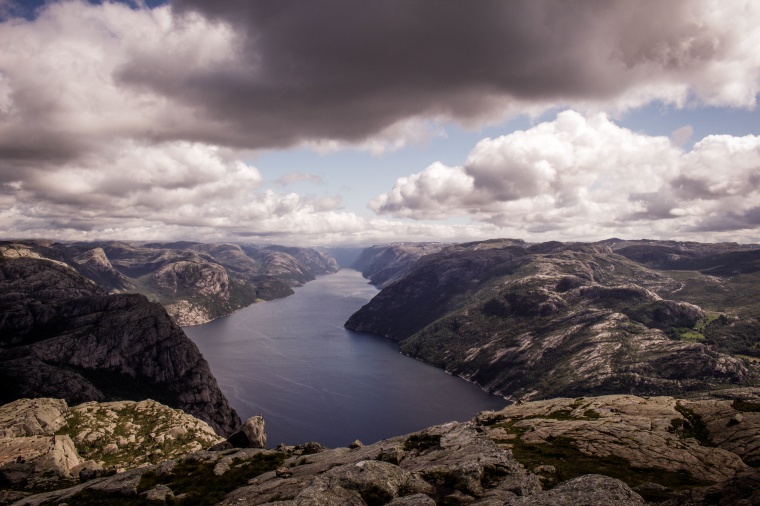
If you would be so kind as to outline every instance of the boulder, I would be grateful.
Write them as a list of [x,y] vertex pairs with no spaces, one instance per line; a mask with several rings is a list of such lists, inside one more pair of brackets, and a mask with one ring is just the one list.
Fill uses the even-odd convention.
[[71,470],[82,463],[72,440],[67,435],[53,436],[35,436],[6,438],[0,439],[0,476],[2,480],[16,486],[31,486],[40,485],[55,480],[72,478]]
[[249,418],[240,428],[230,436],[227,440],[233,447],[240,448],[266,448],[266,436],[264,428],[264,418],[260,414]]
[[19,399],[13,402],[0,406],[0,438],[33,436],[34,435],[54,435],[65,423],[65,415],[69,408],[63,399],[43,398],[34,399]]

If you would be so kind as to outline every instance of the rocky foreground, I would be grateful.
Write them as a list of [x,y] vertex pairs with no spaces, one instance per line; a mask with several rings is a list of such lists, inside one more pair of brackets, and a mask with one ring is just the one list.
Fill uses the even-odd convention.
[[[84,469],[75,455],[57,460],[71,466],[69,476],[80,474],[80,484],[31,496],[22,486],[6,494],[6,503],[15,498],[18,505],[65,504],[171,504],[387,505],[639,505],[657,503],[673,506],[760,504],[760,388],[719,391],[690,399],[620,395],[545,400],[512,405],[500,411],[480,413],[469,422],[445,424],[363,446],[358,440],[346,448],[327,449],[316,443],[266,449],[262,418],[256,416],[223,443],[201,421],[194,425],[178,412],[153,403],[87,405],[56,411],[59,401],[21,401],[24,407],[0,408],[0,430],[10,440],[57,432],[57,446],[72,446],[81,454],[90,440],[99,441],[94,463],[102,468],[110,463],[127,470],[106,477]],[[17,463],[2,460],[0,470],[6,478]],[[145,456],[126,463],[125,455],[137,455],[146,444]]]

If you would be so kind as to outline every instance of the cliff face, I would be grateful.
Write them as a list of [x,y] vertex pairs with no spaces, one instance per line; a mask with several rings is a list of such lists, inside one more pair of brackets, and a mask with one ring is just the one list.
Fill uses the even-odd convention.
[[675,294],[681,285],[677,280],[614,253],[606,244],[593,245],[550,243],[531,246],[490,242],[451,247],[420,259],[404,278],[387,287],[346,322],[347,328],[381,334],[401,342],[401,351],[483,385],[490,392],[525,399],[610,393],[668,394],[689,390],[702,390],[721,384],[748,384],[758,377],[750,363],[705,345],[705,335],[718,319],[692,303],[664,298],[657,293]]
[[45,258],[69,266],[108,292],[138,292],[162,304],[173,318],[182,326],[204,323],[261,300],[270,300],[287,296],[293,293],[292,289],[318,276],[338,271],[337,263],[328,255],[306,248],[264,247],[224,243],[212,244],[190,243],[155,243],[142,245],[122,242],[76,243],[59,243],[33,240],[16,242],[0,242],[0,256],[8,258],[26,257]]
[[395,243],[393,244],[372,246],[363,250],[354,263],[353,268],[360,271],[365,278],[369,279],[372,284],[382,288],[401,278],[407,274],[417,260],[425,255],[437,253],[447,245],[440,243]]
[[40,259],[22,258],[0,261],[0,377],[3,387],[0,397],[3,403],[23,397],[58,397],[75,404],[87,401],[156,399],[170,406],[182,409],[206,421],[221,433],[227,433],[239,426],[239,419],[219,389],[207,363],[198,350],[161,306],[137,294],[106,295],[102,290],[67,266]]

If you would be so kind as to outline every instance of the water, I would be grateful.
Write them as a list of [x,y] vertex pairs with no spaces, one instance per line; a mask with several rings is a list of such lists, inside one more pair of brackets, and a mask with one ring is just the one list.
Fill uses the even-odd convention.
[[254,305],[209,323],[184,329],[208,361],[220,387],[243,420],[255,414],[264,414],[269,446],[317,441],[328,447],[346,446],[356,438],[367,444],[389,437],[409,433],[429,426],[454,420],[465,421],[481,410],[503,408],[507,401],[486,393],[476,386],[416,360],[400,354],[395,343],[383,337],[346,330],[343,325],[350,316],[378,292],[355,270],[342,270],[336,274],[322,277],[297,289],[295,294],[287,298]]

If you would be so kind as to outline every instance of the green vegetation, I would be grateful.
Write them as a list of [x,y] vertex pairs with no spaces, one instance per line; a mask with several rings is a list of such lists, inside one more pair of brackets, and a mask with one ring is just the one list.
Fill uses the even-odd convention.
[[[276,469],[285,459],[285,454],[281,453],[260,454],[246,460],[234,459],[231,464],[230,470],[220,476],[214,475],[215,462],[203,461],[188,459],[177,463],[172,472],[159,475],[152,471],[145,473],[141,478],[137,488],[138,494],[149,490],[158,485],[165,485],[170,488],[175,497],[168,496],[165,504],[202,506],[214,504],[229,492],[244,485],[251,479],[265,472]],[[152,504],[143,496],[124,496],[90,489],[86,489],[67,499],[66,503],[72,506],[120,505],[135,506],[145,506]]]
[[[56,434],[67,434],[71,436],[80,455],[87,460],[103,461],[104,466],[131,467],[141,463],[156,463],[188,453],[188,449],[195,441],[202,446],[207,446],[208,440],[197,436],[192,430],[172,437],[165,437],[162,441],[153,439],[150,434],[164,434],[176,425],[172,419],[173,412],[162,409],[153,409],[149,406],[138,409],[138,404],[127,404],[119,410],[113,409],[78,407],[71,410],[67,416],[66,424]],[[85,438],[79,442],[75,436],[83,432],[88,433],[94,429],[97,436],[91,440]],[[128,444],[120,444],[117,450],[106,451],[105,447],[119,440],[128,439]]]
[[138,486],[138,493],[151,489],[159,484],[167,485],[176,496],[183,494],[188,495],[177,504],[209,505],[216,503],[228,492],[244,485],[252,478],[265,472],[273,470],[280,466],[286,457],[284,453],[277,452],[269,454],[259,453],[249,459],[244,460],[234,459],[231,463],[230,470],[220,476],[216,476],[213,472],[215,462],[202,461],[190,459],[183,460],[176,465],[170,474],[159,475],[154,472],[149,472],[143,475]]
[[[684,438],[694,438],[703,446],[714,447],[715,445],[712,441],[706,426],[701,417],[688,408],[678,402],[675,407],[676,411],[682,414],[685,420],[680,428],[679,435]],[[671,424],[674,425],[672,420]]]
[[732,407],[738,411],[743,412],[760,412],[760,403],[744,400],[738,399],[733,401]]
[[672,292],[662,291],[659,295],[692,303],[698,305],[708,312],[708,318],[698,324],[693,330],[705,336],[704,343],[715,347],[717,351],[738,355],[744,355],[752,357],[760,357],[760,285],[760,271],[726,277],[709,276],[696,271],[660,271],[679,283],[679,287]]
[[404,442],[404,449],[408,451],[411,450],[416,450],[423,451],[440,445],[441,435],[417,434],[413,434]]

